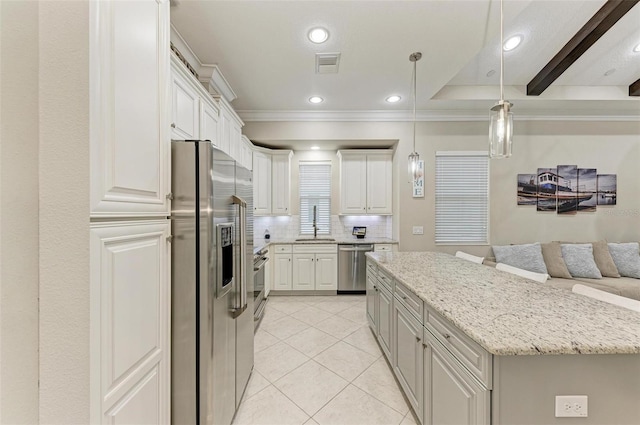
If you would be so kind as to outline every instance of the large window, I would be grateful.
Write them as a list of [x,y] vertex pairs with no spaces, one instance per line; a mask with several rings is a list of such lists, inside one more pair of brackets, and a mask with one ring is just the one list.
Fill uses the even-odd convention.
[[489,162],[487,152],[436,152],[436,243],[441,244],[481,245],[489,243]]
[[313,162],[300,162],[299,169],[300,220],[300,235],[314,235],[314,206],[315,208],[317,234],[327,235],[331,234],[331,165],[330,161]]

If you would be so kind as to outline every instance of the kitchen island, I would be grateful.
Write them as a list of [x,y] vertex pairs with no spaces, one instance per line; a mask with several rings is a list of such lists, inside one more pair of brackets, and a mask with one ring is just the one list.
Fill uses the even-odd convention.
[[[424,424],[452,423],[535,424],[577,423],[584,424],[639,424],[640,418],[640,314],[582,296],[441,253],[425,252],[390,252],[386,253],[368,253],[368,312],[372,328],[412,406]],[[556,402],[556,396],[588,395],[588,405]],[[576,416],[580,419],[557,418],[556,414]]]

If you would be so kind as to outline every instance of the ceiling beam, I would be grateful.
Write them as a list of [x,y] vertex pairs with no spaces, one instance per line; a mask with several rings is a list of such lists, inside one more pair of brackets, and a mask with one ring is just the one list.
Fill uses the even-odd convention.
[[640,96],[640,79],[637,80],[629,86],[629,96]]
[[640,0],[608,0],[602,7],[571,39],[527,85],[527,95],[534,96],[538,96],[548,87],[602,36],[607,31]]

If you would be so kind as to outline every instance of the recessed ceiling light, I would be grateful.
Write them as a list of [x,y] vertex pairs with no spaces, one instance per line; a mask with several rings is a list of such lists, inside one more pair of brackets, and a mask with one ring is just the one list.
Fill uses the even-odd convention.
[[523,39],[523,35],[516,35],[509,38],[504,42],[503,46],[503,50],[506,51],[510,51],[514,49],[519,46]]
[[639,44],[635,46],[633,50],[635,52],[640,52],[640,44]]
[[391,103],[395,103],[401,100],[401,97],[398,95],[392,95],[386,98],[387,103],[388,102]]
[[608,70],[604,73],[604,76],[608,76],[614,73],[616,70],[617,69],[613,68]]
[[313,96],[309,98],[309,102],[314,104],[318,104],[322,102],[323,102],[324,99],[321,97],[317,96]]
[[321,27],[317,27],[310,30],[308,34],[308,38],[314,43],[319,44],[324,42],[328,39],[329,35],[329,32],[325,29]]
[[311,150],[319,150],[319,146],[311,146]]

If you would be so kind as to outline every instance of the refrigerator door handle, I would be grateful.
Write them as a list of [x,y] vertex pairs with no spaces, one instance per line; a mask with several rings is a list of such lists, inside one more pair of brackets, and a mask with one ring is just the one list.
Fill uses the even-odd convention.
[[239,296],[236,296],[236,305],[234,311],[236,316],[240,315],[247,307],[247,287],[245,267],[246,251],[246,213],[247,203],[240,197],[233,195],[232,198],[232,203],[239,206],[239,222],[240,244],[239,273],[239,281],[240,285],[239,292]]

